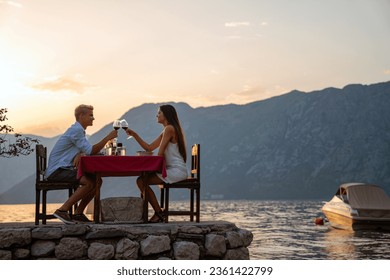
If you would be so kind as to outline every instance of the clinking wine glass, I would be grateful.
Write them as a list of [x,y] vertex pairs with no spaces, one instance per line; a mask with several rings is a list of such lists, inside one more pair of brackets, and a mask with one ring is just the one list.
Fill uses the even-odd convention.
[[121,121],[119,120],[115,120],[113,123],[113,127],[115,130],[119,130],[120,127],[121,129]]
[[[126,131],[128,127],[128,122],[124,119],[122,119],[121,122],[121,127]],[[127,139],[133,138],[132,137],[132,136],[128,136]]]
[[122,119],[121,122],[121,126],[126,132],[127,127],[128,129],[128,124],[126,120],[124,119]]

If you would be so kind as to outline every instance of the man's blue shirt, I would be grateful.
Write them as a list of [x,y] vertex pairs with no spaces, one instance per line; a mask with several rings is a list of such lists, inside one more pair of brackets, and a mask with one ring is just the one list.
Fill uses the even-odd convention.
[[48,165],[45,175],[47,179],[54,171],[60,168],[71,169],[73,168],[73,162],[74,158],[77,154],[81,152],[90,155],[92,151],[92,145],[88,141],[85,136],[85,130],[77,120],[58,140],[54,146],[50,154]]

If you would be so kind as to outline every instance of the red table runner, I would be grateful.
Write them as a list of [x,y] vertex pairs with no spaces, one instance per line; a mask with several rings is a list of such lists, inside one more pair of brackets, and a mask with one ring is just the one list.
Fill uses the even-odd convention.
[[82,156],[78,168],[78,179],[86,173],[98,174],[103,177],[116,176],[135,176],[140,175],[144,172],[154,171],[162,173],[162,177],[166,177],[166,168],[165,164],[164,157],[160,156]]

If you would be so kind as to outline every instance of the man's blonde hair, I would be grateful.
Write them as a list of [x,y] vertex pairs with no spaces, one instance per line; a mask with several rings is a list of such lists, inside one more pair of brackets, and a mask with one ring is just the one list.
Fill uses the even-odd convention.
[[85,114],[90,110],[93,110],[94,109],[92,105],[88,105],[82,104],[80,105],[75,108],[75,112],[74,112],[76,120],[78,120],[80,116],[80,115]]

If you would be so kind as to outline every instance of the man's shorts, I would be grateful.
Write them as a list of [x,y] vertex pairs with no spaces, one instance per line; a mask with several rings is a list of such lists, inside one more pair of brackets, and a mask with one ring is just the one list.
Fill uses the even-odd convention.
[[59,168],[50,175],[47,179],[48,181],[59,182],[74,182],[76,183],[80,181],[77,178],[77,169],[69,169]]

